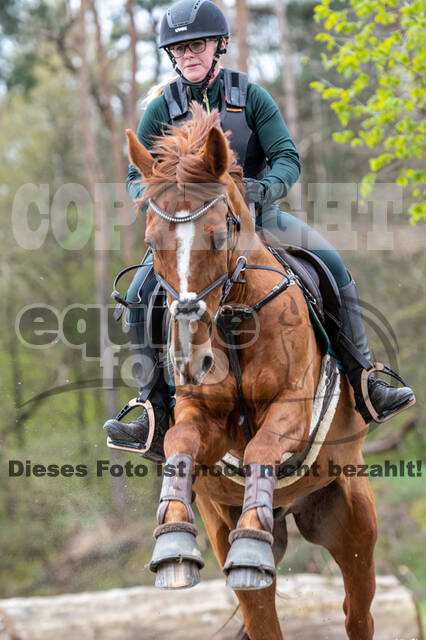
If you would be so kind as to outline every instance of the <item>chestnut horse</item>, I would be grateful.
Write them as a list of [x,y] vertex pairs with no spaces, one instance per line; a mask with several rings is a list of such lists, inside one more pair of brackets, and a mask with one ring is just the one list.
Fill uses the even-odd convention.
[[[285,553],[287,535],[284,515],[292,513],[303,537],[326,548],[338,563],[344,578],[346,631],[351,640],[372,640],[374,624],[369,610],[375,591],[373,552],[376,538],[375,506],[368,478],[356,476],[356,466],[363,463],[361,447],[367,428],[354,408],[354,395],[343,372],[335,374],[341,393],[324,442],[318,445],[314,473],[309,471],[280,485],[274,473],[276,462],[305,451],[321,369],[322,357],[302,290],[287,276],[287,286],[280,288],[287,274],[257,236],[251,214],[244,201],[241,171],[220,127],[217,112],[207,115],[199,105],[192,105],[192,120],[158,138],[150,153],[128,129],[129,158],[142,175],[146,186],[143,201],[148,203],[145,241],[152,248],[157,279],[166,288],[171,319],[170,353],[177,391],[173,422],[166,435],[164,448],[170,472],[163,479],[151,569],[157,573],[157,587],[180,588],[195,585],[203,563],[196,541],[191,502],[194,497],[217,558],[239,600],[245,628],[238,637],[254,640],[283,639],[275,607],[275,569]],[[248,319],[256,336],[237,351],[242,376],[238,386],[218,320],[225,308],[252,308],[278,285],[280,292]],[[197,465],[210,470],[228,453],[241,460],[246,472],[245,484],[216,473],[193,473]],[[242,427],[241,394],[253,436],[248,440]],[[352,473],[336,476],[329,472],[350,463]]]

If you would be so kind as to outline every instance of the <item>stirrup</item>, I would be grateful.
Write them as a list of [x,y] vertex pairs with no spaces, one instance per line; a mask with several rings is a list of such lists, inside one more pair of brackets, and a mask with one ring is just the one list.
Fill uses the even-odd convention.
[[107,446],[112,449],[134,452],[138,453],[142,455],[148,452],[151,446],[155,430],[155,416],[153,406],[149,400],[141,401],[139,397],[137,397],[132,399],[120,410],[115,419],[119,421],[133,409],[137,406],[144,408],[147,412],[149,424],[148,436],[144,447],[137,443],[133,446],[128,443],[120,443],[117,441],[113,441],[108,435],[107,440]]
[[369,369],[363,369],[361,375],[361,390],[364,403],[371,416],[372,420],[378,423],[383,423],[392,418],[399,413],[416,403],[416,398],[414,397],[395,410],[385,414],[378,414],[371,401],[368,388],[368,379],[371,373],[378,371],[381,371],[397,380],[407,387],[409,386],[403,378],[389,367],[379,362],[374,362]]

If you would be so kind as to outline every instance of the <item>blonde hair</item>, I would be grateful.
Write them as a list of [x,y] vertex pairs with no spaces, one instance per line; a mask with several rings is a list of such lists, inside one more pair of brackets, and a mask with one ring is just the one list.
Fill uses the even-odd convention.
[[[175,75],[170,76],[163,81],[151,87],[148,92],[146,96],[143,100],[141,104],[143,109],[145,109],[149,103],[153,101],[156,98],[162,95],[164,87],[169,83],[179,77],[176,73]],[[219,62],[218,73],[222,68]]]
[[170,76],[163,81],[151,87],[142,102],[142,107],[145,108],[151,102],[156,98],[160,96],[163,92],[164,87],[170,82],[178,78],[177,74],[172,76]]

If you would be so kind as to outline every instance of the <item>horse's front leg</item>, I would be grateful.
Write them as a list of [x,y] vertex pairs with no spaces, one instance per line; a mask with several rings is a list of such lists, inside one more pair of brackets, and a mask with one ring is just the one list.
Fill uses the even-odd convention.
[[[156,541],[150,566],[151,570],[156,573],[156,587],[165,589],[189,588],[200,581],[199,571],[204,565],[196,540],[197,530],[194,524],[194,517],[191,505],[193,498],[192,486],[194,460],[198,460],[203,463],[207,444],[205,435],[206,419],[202,425],[200,416],[191,416],[191,420],[179,421],[167,432],[164,446],[166,457],[162,487],[157,515],[158,525],[153,534]],[[215,448],[209,436],[209,440],[214,453]]]
[[231,547],[224,568],[227,577],[227,584],[234,590],[262,589],[271,585],[276,574],[274,559],[272,551],[273,537],[273,497],[276,480],[275,473],[275,465],[284,452],[297,451],[302,443],[306,413],[302,411],[305,402],[301,399],[300,403],[277,403],[269,411],[264,421],[263,425],[246,447],[244,457],[246,477],[243,507],[241,516],[236,527],[230,534]]

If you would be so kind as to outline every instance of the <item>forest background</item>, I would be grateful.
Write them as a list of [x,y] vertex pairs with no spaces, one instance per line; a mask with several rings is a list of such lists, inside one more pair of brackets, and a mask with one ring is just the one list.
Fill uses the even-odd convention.
[[[96,311],[109,305],[114,274],[123,267],[138,262],[144,253],[144,222],[125,193],[127,163],[124,129],[137,127],[148,88],[170,75],[169,59],[155,48],[158,26],[166,4],[160,0],[48,0],[3,0],[0,4],[0,143],[1,281],[0,388],[2,396],[0,427],[0,597],[39,595],[154,583],[145,565],[149,560],[161,479],[150,462],[108,451],[101,425],[134,394],[123,328]],[[417,406],[388,423],[372,430],[365,444],[368,464],[425,459],[424,386],[426,287],[422,154],[424,147],[424,90],[426,63],[419,46],[425,33],[424,2],[342,1],[224,0],[221,4],[230,22],[232,38],[225,65],[249,72],[250,79],[263,85],[278,102],[303,160],[302,179],[280,205],[315,226],[337,246],[357,282],[375,357],[396,366],[416,390]],[[379,520],[379,537],[376,556],[377,572],[397,575],[426,608],[425,507],[423,474],[416,466],[414,476],[372,478]],[[289,548],[279,573],[309,571],[331,574],[339,572],[327,552],[303,542],[291,526]],[[118,464],[145,462],[146,477],[97,475],[97,460]],[[34,464],[85,465],[88,474],[52,477],[34,475]],[[200,548],[207,561],[204,578],[221,575],[201,525]],[[30,461],[32,474],[9,477],[10,460]]]

